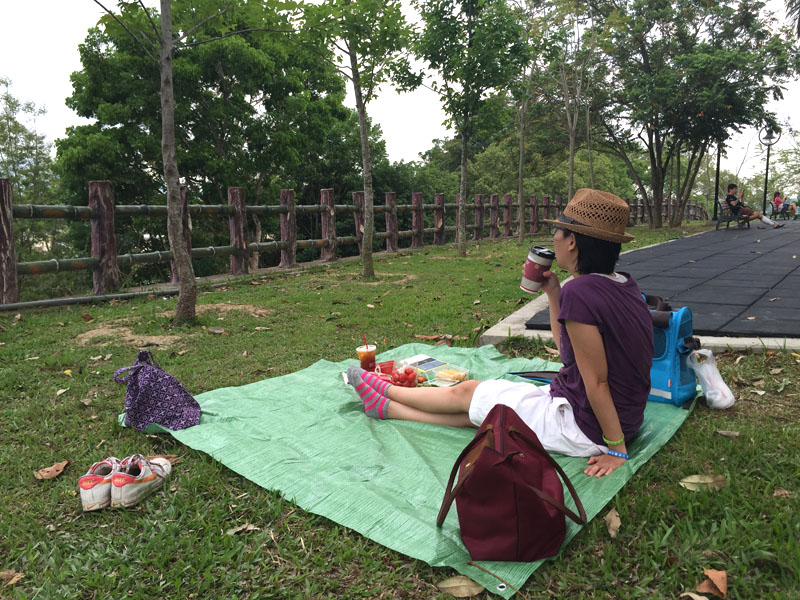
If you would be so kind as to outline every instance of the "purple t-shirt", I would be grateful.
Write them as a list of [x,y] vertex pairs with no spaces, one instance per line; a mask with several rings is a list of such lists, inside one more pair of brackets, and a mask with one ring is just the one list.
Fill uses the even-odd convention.
[[644,411],[650,388],[650,372],[653,356],[653,326],[649,311],[638,286],[628,273],[620,273],[628,279],[624,284],[596,274],[582,275],[566,283],[559,293],[560,351],[563,366],[551,385],[551,396],[566,398],[572,407],[577,425],[590,439],[599,445],[604,445],[601,428],[590,405],[575,358],[571,342],[564,323],[568,320],[596,326],[602,336],[608,369],[607,381],[625,438],[632,439],[642,425]]

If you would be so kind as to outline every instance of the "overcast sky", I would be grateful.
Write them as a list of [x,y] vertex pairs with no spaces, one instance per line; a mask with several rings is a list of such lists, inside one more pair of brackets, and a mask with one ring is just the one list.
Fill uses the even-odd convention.
[[[0,23],[4,24],[0,38],[0,76],[12,79],[11,93],[20,100],[31,101],[48,111],[39,119],[34,127],[51,141],[63,137],[66,127],[83,122],[63,102],[71,93],[70,73],[80,69],[78,46],[84,39],[87,31],[102,15],[102,10],[91,0],[0,0]],[[368,108],[368,114],[382,127],[390,160],[417,160],[420,153],[430,148],[432,140],[451,135],[442,124],[444,117],[438,97],[425,88],[412,93],[400,94],[388,88]],[[743,177],[764,168],[764,156],[758,141],[758,131],[748,130],[730,140],[722,167]],[[796,111],[800,98],[800,84],[794,81],[787,91],[784,100],[770,105],[782,123]],[[783,17],[782,0],[770,0],[767,4]],[[772,150],[790,146],[789,135],[785,136]],[[31,37],[30,23],[36,23],[36,35]],[[108,7],[117,4],[112,0],[107,0]],[[800,127],[799,119],[793,126]],[[152,0],[145,3],[152,6]]]

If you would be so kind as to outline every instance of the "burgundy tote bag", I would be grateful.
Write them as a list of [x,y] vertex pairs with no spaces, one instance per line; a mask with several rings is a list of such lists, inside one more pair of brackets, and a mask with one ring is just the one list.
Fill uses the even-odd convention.
[[[586,524],[586,515],[581,502],[571,483],[557,462],[546,452],[535,434],[509,406],[497,404],[489,413],[473,439],[462,451],[453,468],[436,524],[441,527],[454,499],[456,504],[462,539],[473,560],[529,562],[557,554],[566,536],[565,515],[580,524]],[[578,510],[579,516],[564,505],[564,493],[561,480],[570,492]],[[460,470],[457,485],[452,486]]]

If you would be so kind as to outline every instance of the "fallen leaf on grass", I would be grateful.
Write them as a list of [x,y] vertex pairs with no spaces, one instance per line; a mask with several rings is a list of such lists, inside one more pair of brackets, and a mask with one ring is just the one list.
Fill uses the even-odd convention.
[[181,350],[176,353],[178,356],[182,356],[186,354],[189,351],[185,350]]
[[474,302],[473,300],[473,305],[478,305],[480,304],[480,300],[475,300]]
[[558,349],[551,348],[547,346],[544,346],[545,351],[553,355],[559,355],[560,353]]
[[87,322],[93,321],[94,319],[92,316],[87,313],[82,313],[81,315],[82,319],[83,319]]
[[248,352],[249,351],[245,350],[243,351],[241,356],[243,357],[247,357],[248,356]]
[[13,569],[8,569],[6,570],[0,571],[0,580],[3,581],[5,586],[12,586],[19,582],[25,576],[24,573],[18,572]]
[[242,532],[247,533],[253,531],[260,531],[260,528],[248,523],[232,528],[226,531],[226,534],[232,536]]
[[367,308],[372,309],[373,309],[376,307],[372,304],[366,304]]
[[616,508],[612,508],[604,517],[604,521],[606,525],[609,534],[612,539],[616,539],[618,531],[621,525],[621,521],[619,517],[619,514]]
[[774,368],[769,371],[771,375],[776,375],[782,373],[783,369],[784,368]]
[[21,313],[18,313],[14,316],[13,321],[15,322],[19,322],[23,320],[23,317]]
[[209,327],[207,332],[217,335],[231,335],[224,328],[220,327]]
[[103,358],[104,361],[108,361],[113,355],[114,354],[106,354]]
[[704,573],[708,578],[697,586],[697,591],[703,593],[709,593],[722,598],[726,598],[727,592],[727,576],[726,571],[722,571],[711,569],[703,569]]
[[776,488],[773,493],[773,497],[782,497],[787,498],[792,496],[791,492],[783,488]]
[[754,387],[763,388],[765,385],[765,380],[760,378],[761,379],[754,380],[752,384]]
[[441,345],[447,345],[449,348],[452,344],[452,341],[449,339],[441,339],[435,343],[436,346]]
[[29,357],[24,360],[28,361],[32,361],[40,359],[39,358],[39,356],[35,356],[33,357]]
[[416,334],[414,336],[416,339],[420,339],[430,341],[437,340],[441,338],[441,336],[439,335],[428,335]]
[[268,331],[272,329],[269,327],[258,326],[253,329],[256,331]]
[[80,401],[83,405],[88,407],[91,403],[91,399],[87,398],[83,398],[85,399],[81,399]]
[[441,592],[452,595],[457,598],[462,598],[475,596],[484,591],[484,587],[467,577],[462,575],[458,575],[444,580],[435,585]]
[[738,365],[745,357],[744,355],[740,355],[734,362],[734,365]]
[[727,486],[727,481],[724,475],[712,474],[700,474],[684,477],[679,481],[679,485],[685,488],[693,491],[697,491],[701,489],[720,490]]
[[741,434],[737,431],[717,430],[716,433],[723,436],[727,437],[734,438],[738,437]]
[[260,285],[260,282],[258,281],[251,281],[250,284],[256,286]]
[[786,387],[790,382],[788,378],[784,378],[776,389],[777,392],[779,393],[783,392]]
[[103,438],[95,447],[95,450],[97,450],[104,445],[105,441]]
[[34,474],[35,478],[41,480],[47,480],[52,479],[56,477],[62,473],[65,467],[69,464],[69,460],[67,460],[62,462],[56,463],[49,467],[43,468],[38,471]]
[[764,396],[766,392],[762,390],[753,390],[751,391],[759,396]]
[[709,600],[707,596],[697,594],[690,592],[685,592],[680,595],[680,599],[686,597],[691,599],[689,600]]
[[99,355],[95,356],[89,357],[89,360],[94,361],[98,361],[102,359],[103,357],[103,355]]
[[61,389],[57,390],[56,395],[55,393],[56,397],[57,397],[63,394],[69,390],[69,388],[65,388],[67,389]]

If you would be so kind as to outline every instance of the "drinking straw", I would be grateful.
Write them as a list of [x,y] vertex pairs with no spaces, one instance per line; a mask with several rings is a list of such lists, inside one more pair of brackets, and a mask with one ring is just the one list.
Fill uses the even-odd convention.
[[366,337],[364,333],[362,331],[362,335],[364,342],[365,347],[369,346],[368,345]]

